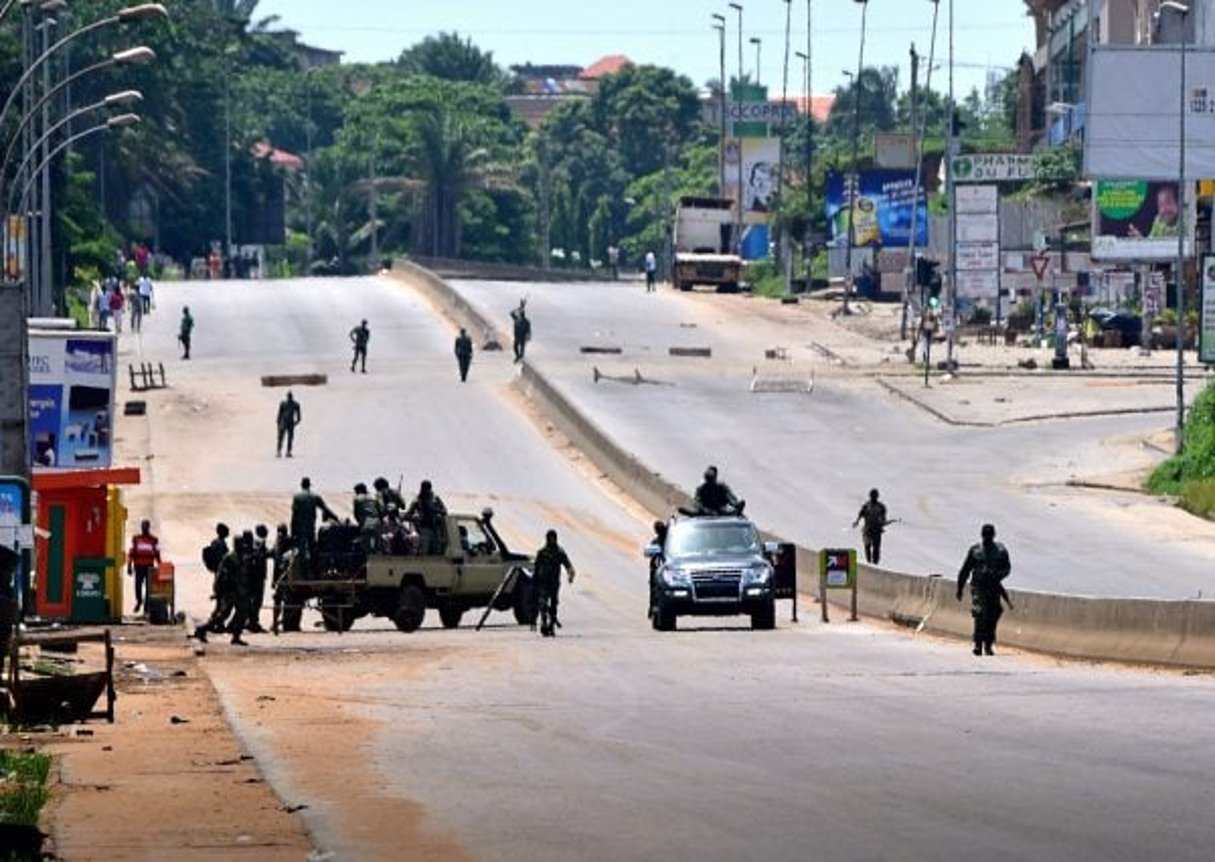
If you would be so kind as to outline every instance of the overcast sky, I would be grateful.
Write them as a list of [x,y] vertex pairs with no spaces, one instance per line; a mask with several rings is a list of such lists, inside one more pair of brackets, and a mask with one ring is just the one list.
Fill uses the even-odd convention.
[[[664,65],[689,76],[697,86],[719,76],[719,43],[710,18],[714,12],[728,16],[727,75],[734,75],[738,62],[738,14],[725,3],[696,0],[507,0],[441,0],[429,3],[390,0],[260,0],[254,20],[277,15],[280,26],[298,31],[307,43],[344,52],[346,62],[371,62],[394,59],[403,49],[429,35],[454,31],[469,37],[503,66],[525,63],[587,65],[607,54],[625,54],[636,62]],[[806,8],[810,4],[815,27],[811,48],[815,92],[828,92],[845,81],[843,71],[857,66],[862,5],[856,0],[761,0],[743,2],[744,69],[753,75],[757,52],[749,39],[760,38],[761,79],[776,95],[781,90],[786,9],[792,13],[789,91],[800,92],[802,65],[792,52],[806,50]],[[1022,0],[954,0],[955,88],[959,96],[985,81],[987,68],[1011,68],[1023,50],[1033,51],[1033,28]],[[921,84],[927,68],[933,9],[933,0],[869,0],[864,65],[898,65],[901,89],[909,83],[909,49],[913,41],[922,55]],[[934,74],[933,89],[947,88],[948,16],[951,0],[941,0],[936,54],[941,66]]]

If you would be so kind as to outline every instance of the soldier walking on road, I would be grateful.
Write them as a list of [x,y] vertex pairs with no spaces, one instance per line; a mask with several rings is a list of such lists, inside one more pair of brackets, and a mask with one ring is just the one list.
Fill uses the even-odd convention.
[[256,525],[250,556],[249,573],[249,593],[247,607],[247,629],[254,633],[264,633],[264,629],[260,624],[260,611],[264,603],[271,552],[268,543],[268,529],[265,524]]
[[467,333],[465,328],[461,328],[455,342],[454,352],[457,359],[460,377],[462,383],[466,381],[473,356],[473,345],[471,340]]
[[542,636],[549,637],[555,636],[555,629],[561,627],[557,614],[560,586],[560,577],[562,567],[567,571],[570,585],[575,577],[575,570],[565,551],[558,545],[558,532],[550,529],[546,534],[546,543],[536,554],[534,564],[534,574]]
[[[246,625],[251,591],[250,586],[251,577],[250,570],[253,563],[254,541],[253,532],[246,530],[235,541],[233,550],[221,564],[218,578],[221,601],[231,609],[232,619],[226,630],[232,633],[231,644],[241,646],[249,645],[241,637]],[[213,628],[216,632],[224,630],[222,621],[218,629]]]
[[354,352],[350,369],[353,374],[357,365],[361,362],[361,372],[366,373],[367,352],[370,335],[367,319],[363,319],[360,324],[351,330],[349,336],[352,343]]
[[993,650],[998,622],[1003,611],[1001,600],[1009,601],[1002,581],[1011,573],[1010,557],[1004,545],[995,541],[995,526],[985,523],[981,529],[981,542],[970,547],[958,575],[956,598],[961,602],[966,582],[970,579],[972,604],[974,655],[995,655]]
[[876,566],[880,563],[881,548],[882,538],[885,526],[891,523],[887,518],[887,507],[879,501],[879,492],[876,488],[869,491],[869,498],[862,506],[852,526],[854,528],[863,521],[862,535],[866,562]]
[[[220,564],[229,553],[227,541],[230,532],[227,525],[221,522],[216,525],[215,536],[202,552],[204,566],[213,576],[211,595],[215,605],[209,620],[199,625],[191,636],[206,643],[206,633],[218,621],[220,628],[214,630],[222,630],[221,607],[218,576]],[[222,618],[226,618],[227,612],[225,610]]]
[[514,359],[516,363],[521,362],[524,357],[526,346],[531,337],[531,324],[526,315],[525,306],[527,301],[523,300],[518,307],[510,313],[513,320],[513,345]]
[[311,490],[311,483],[309,477],[304,477],[300,484],[300,491],[295,494],[292,501],[291,528],[291,537],[302,558],[301,563],[314,573],[317,559],[316,514],[319,509],[325,520],[338,521],[339,519],[325,503],[322,498]]
[[273,570],[273,601],[272,630],[275,635],[279,634],[282,614],[287,592],[285,583],[294,546],[287,524],[278,524],[275,542],[272,550]]
[[190,357],[191,341],[192,333],[194,326],[194,320],[188,307],[184,307],[182,313],[179,328],[178,340],[183,350],[183,354],[182,359],[188,360]]
[[286,443],[286,457],[293,457],[293,451],[294,430],[302,419],[302,414],[299,404],[294,399],[292,393],[288,391],[284,400],[279,404],[276,421],[277,429],[277,436],[276,457],[281,457],[284,443]]

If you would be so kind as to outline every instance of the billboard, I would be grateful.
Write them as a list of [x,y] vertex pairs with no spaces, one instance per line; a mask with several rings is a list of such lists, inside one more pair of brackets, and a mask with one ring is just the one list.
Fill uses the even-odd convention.
[[60,468],[109,467],[112,463],[114,398],[116,388],[116,338],[112,333],[75,331],[32,331],[29,338],[29,410],[31,463],[39,469]]
[[741,142],[742,172],[742,188],[745,211],[751,213],[768,213],[772,207],[780,158],[780,140],[776,138],[743,138],[730,140],[726,146],[723,185],[727,198],[737,201],[739,183],[738,164]]
[[926,246],[928,242],[928,219],[926,198],[922,186],[916,191],[914,171],[896,170],[861,171],[857,176],[858,188],[855,195],[847,193],[852,176],[836,172],[828,173],[826,180],[826,212],[831,245],[846,246],[848,242],[849,212],[854,213],[854,230],[856,246],[908,247],[910,236],[913,206],[919,207],[916,216],[916,246]]
[[1199,340],[1198,361],[1209,364],[1215,363],[1215,255],[1206,255],[1202,260]]
[[1185,226],[1184,253],[1187,257],[1193,253],[1193,226],[1195,222],[1195,201],[1192,192],[1188,196],[1185,218],[1179,205],[1178,186],[1177,182],[1099,180],[1095,183],[1093,197],[1093,226],[1092,257],[1099,260],[1152,261],[1170,261],[1176,258],[1178,251],[1178,229]]
[[[1180,45],[1098,46],[1089,55],[1084,171],[1087,176],[1129,180],[1177,180],[1180,166],[1181,62]],[[1207,47],[1188,47],[1185,53],[1186,62],[1185,121],[1186,143],[1186,177],[1215,177],[1215,52]]]

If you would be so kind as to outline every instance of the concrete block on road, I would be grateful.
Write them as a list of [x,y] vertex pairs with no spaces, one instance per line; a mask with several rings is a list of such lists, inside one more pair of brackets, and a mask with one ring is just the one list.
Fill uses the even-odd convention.
[[326,374],[288,374],[284,375],[267,375],[261,377],[261,386],[266,387],[305,386],[317,386],[327,384],[328,380]]
[[580,353],[585,354],[608,354],[617,355],[623,353],[623,347],[615,345],[584,345],[580,347]]
[[693,357],[708,358],[712,356],[712,349],[709,347],[669,347],[669,355],[679,357]]

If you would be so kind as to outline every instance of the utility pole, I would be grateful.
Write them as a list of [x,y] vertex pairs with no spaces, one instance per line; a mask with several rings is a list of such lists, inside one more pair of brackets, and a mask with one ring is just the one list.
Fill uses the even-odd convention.
[[714,20],[713,28],[718,31],[719,39],[719,150],[719,159],[718,182],[720,186],[721,194],[724,198],[726,181],[725,172],[725,158],[727,119],[727,92],[728,85],[725,68],[726,58],[726,20],[724,15],[715,13],[711,16]]
[[910,47],[910,65],[911,71],[909,96],[910,100],[910,115],[913,143],[913,156],[915,160],[915,177],[913,189],[913,198],[908,245],[908,260],[904,278],[900,327],[900,340],[906,339],[910,299],[917,270],[916,264],[919,190],[922,170],[921,164],[922,158],[918,144],[918,91],[919,55],[913,42]]
[[949,0],[948,15],[949,43],[949,96],[949,121],[947,155],[947,197],[949,204],[949,283],[948,333],[946,367],[952,371],[955,366],[955,350],[957,323],[957,211],[956,186],[953,163],[959,152],[959,121],[954,90],[955,53],[954,48],[954,0]]
[[784,0],[786,7],[786,15],[782,80],[781,111],[779,126],[779,139],[777,179],[775,208],[776,212],[775,226],[776,230],[775,242],[776,262],[781,265],[785,276],[785,293],[789,294],[791,283],[791,272],[788,265],[791,260],[785,253],[787,245],[784,228],[784,175],[785,141],[787,129],[786,116],[788,101],[788,80],[791,30],[791,16],[792,0]]
[[[744,200],[743,169],[743,149],[741,136],[735,138],[738,151],[737,164],[736,210],[735,243],[735,251],[741,256],[742,248]],[[737,83],[739,90],[738,99],[741,103],[744,72],[743,67],[743,6],[739,3],[732,2],[727,5],[737,12],[738,22],[738,31],[737,46],[738,52]]]
[[373,135],[369,156],[369,176],[370,184],[369,193],[370,197],[369,208],[369,215],[371,231],[370,241],[371,269],[372,274],[380,270],[380,261],[378,227],[378,188],[376,170],[376,145],[379,138]]
[[842,313],[846,315],[850,313],[849,299],[854,284],[853,265],[853,250],[856,238],[855,227],[855,209],[859,191],[858,163],[859,157],[860,117],[860,107],[863,90],[862,82],[867,10],[868,0],[857,0],[862,8],[861,26],[858,56],[858,68],[853,84],[854,107],[852,153],[850,180],[850,187],[846,191],[846,200],[848,208],[848,227],[846,257],[846,270]]

